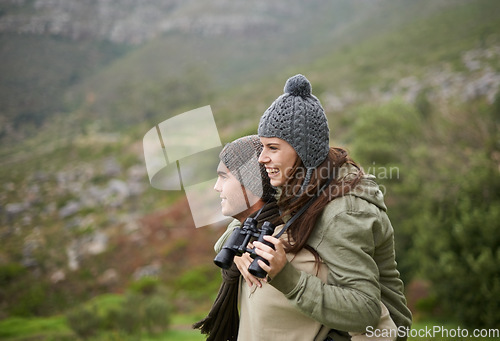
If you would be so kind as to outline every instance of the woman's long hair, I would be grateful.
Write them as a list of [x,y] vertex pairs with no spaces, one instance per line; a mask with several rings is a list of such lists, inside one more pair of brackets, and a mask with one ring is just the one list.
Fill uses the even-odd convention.
[[[287,232],[288,240],[285,244],[285,249],[287,253],[297,253],[304,247],[313,253],[318,264],[319,264],[319,256],[316,251],[307,245],[307,241],[315,226],[317,219],[325,206],[331,201],[346,194],[358,184],[363,174],[360,168],[348,155],[347,151],[341,148],[335,148],[331,147],[328,155],[324,162],[315,169],[308,184],[304,190],[302,185],[306,174],[306,170],[299,157],[291,172],[291,174],[288,180],[282,187],[282,191],[278,204],[282,211],[282,217],[291,217],[299,211],[301,207],[307,203],[313,197],[318,194],[318,196],[311,206],[288,228]],[[339,169],[346,164],[352,165],[357,168],[357,173],[339,179]],[[327,188],[320,192],[321,187],[326,183],[332,175],[334,178]]]

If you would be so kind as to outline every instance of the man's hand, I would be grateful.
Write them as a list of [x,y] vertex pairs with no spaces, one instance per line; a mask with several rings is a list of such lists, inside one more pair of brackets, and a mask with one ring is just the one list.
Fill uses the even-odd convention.
[[250,257],[249,253],[245,253],[240,257],[234,257],[233,261],[236,265],[246,282],[249,287],[251,287],[254,285],[259,286],[257,287],[262,287],[262,283],[260,282],[264,279],[260,279],[254,276],[248,272],[248,268],[252,262],[254,260]]

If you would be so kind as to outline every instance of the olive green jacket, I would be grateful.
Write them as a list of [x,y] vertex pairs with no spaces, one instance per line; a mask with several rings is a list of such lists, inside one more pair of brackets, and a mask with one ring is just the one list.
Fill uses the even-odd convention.
[[[366,175],[352,193],[335,199],[324,208],[308,241],[308,245],[315,249],[329,270],[327,286],[316,276],[299,271],[288,262],[281,272],[271,279],[270,284],[283,293],[288,300],[300,311],[330,328],[342,331],[365,332],[369,326],[377,327],[381,314],[380,300],[384,303],[397,326],[405,328],[411,326],[411,313],[407,307],[403,292],[404,288],[396,266],[394,242],[394,230],[387,215],[382,193],[371,175]],[[342,167],[340,177],[356,170],[351,167]],[[400,340],[406,338],[401,334]]]
[[382,193],[372,177],[366,176],[352,193],[336,199],[329,203],[321,214],[307,243],[316,250],[329,269],[328,281],[329,285],[324,285],[317,277],[300,272],[289,264],[269,283],[279,290],[301,311],[331,328],[346,331],[365,331],[368,326],[376,326],[380,317],[380,299],[386,305],[396,325],[407,327],[411,326],[411,314],[406,305],[406,300],[403,293],[403,285],[396,267],[394,243],[394,230],[387,215]]

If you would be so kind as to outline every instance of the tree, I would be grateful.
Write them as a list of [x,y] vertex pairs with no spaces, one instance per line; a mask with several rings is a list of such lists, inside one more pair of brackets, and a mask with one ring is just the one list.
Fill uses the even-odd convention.
[[492,106],[483,100],[465,104],[441,103],[439,108],[428,107],[424,115],[410,105],[395,101],[378,106],[368,106],[356,110],[356,122],[352,130],[351,143],[353,154],[363,164],[377,164],[370,170],[377,175],[382,167],[397,166],[399,170],[399,177],[379,180],[387,189],[386,201],[395,231],[396,244],[399,267],[406,282],[413,278],[422,278],[430,280],[436,303],[446,315],[471,328],[491,327],[500,324],[500,314],[497,307],[500,303],[500,170],[500,121],[498,117],[498,103]]

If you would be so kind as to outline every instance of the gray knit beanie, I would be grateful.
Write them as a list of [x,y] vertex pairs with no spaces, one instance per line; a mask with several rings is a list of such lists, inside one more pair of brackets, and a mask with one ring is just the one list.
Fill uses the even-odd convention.
[[329,130],[327,118],[320,102],[312,93],[311,85],[305,76],[298,74],[288,79],[284,88],[284,94],[277,98],[264,113],[260,120],[258,131],[259,137],[276,137],[285,140],[294,148],[307,170],[306,176],[303,185],[304,189],[309,182],[313,171],[317,167],[327,158],[329,151]]
[[244,187],[266,202],[274,196],[277,191],[271,186],[269,178],[264,166],[257,161],[262,150],[262,145],[257,135],[250,135],[235,140],[227,144],[220,153],[219,158],[229,170]]

